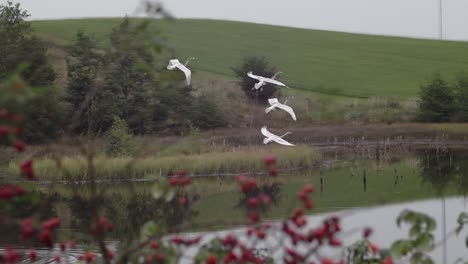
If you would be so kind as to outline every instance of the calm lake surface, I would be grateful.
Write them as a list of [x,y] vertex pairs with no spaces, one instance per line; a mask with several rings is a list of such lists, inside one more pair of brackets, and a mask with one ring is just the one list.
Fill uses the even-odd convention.
[[[274,197],[275,204],[266,217],[272,221],[288,215],[294,206],[297,190],[306,183],[313,183],[315,190],[312,199],[316,207],[309,217],[311,223],[318,223],[325,215],[332,214],[343,215],[343,230],[356,231],[342,238],[346,244],[356,241],[364,227],[371,226],[375,231],[372,240],[382,248],[388,247],[393,240],[406,237],[407,230],[398,228],[395,221],[399,213],[405,209],[410,209],[427,213],[436,219],[438,224],[435,234],[436,241],[440,242],[432,255],[436,263],[453,263],[460,257],[468,257],[468,251],[465,245],[466,231],[458,237],[453,234],[458,214],[464,211],[468,211],[465,197],[468,191],[468,150],[459,148],[424,148],[419,149],[382,152],[365,150],[344,152],[333,150],[324,151],[325,161],[321,167],[305,171],[279,175],[277,179],[279,184]],[[155,217],[165,215],[168,221],[181,221],[180,212],[168,206],[163,207],[155,202],[151,193],[152,182],[100,184],[97,192],[103,195],[97,200],[89,201],[90,189],[85,185],[56,185],[52,188],[40,185],[35,188],[49,199],[48,215],[58,215],[62,220],[59,240],[75,239],[80,245],[86,245],[91,242],[90,238],[83,236],[82,230],[87,230],[90,224],[90,212],[93,207],[99,207],[101,212],[113,221],[115,228],[110,240],[117,244],[121,238],[137,237],[139,233],[138,226]],[[238,207],[240,197],[233,178],[210,177],[196,179],[190,189],[197,200],[191,213],[193,232],[205,232],[205,240],[223,230],[232,230],[244,219],[243,210]],[[18,229],[14,226],[0,225],[0,244],[19,245]],[[42,261],[46,263],[51,261],[54,255],[44,249]],[[66,253],[71,263],[78,250]],[[447,235],[447,241],[443,241],[444,230]],[[270,180],[265,177],[258,180],[261,182]],[[341,252],[327,252],[338,256]],[[240,226],[235,230],[243,230]]]

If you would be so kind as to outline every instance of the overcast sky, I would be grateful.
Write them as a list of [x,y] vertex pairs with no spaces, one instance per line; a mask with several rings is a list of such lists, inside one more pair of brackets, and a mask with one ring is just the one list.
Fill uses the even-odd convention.
[[[426,38],[439,38],[439,0],[274,0],[163,0],[162,2],[173,15],[180,18],[204,18],[225,19],[318,29],[386,35],[393,35]],[[114,17],[132,13],[141,2],[140,0],[14,0],[20,2],[31,14],[33,19],[44,19],[94,17]],[[468,0],[443,0],[443,30],[444,39],[468,40]]]

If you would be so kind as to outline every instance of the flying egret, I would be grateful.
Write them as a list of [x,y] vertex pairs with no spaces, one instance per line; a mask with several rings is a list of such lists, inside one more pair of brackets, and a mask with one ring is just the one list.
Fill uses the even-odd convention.
[[[282,109],[283,110],[290,114],[294,121],[296,121],[296,116],[294,110],[289,106],[285,104],[280,103],[277,98],[271,98],[273,99],[268,99],[268,101],[271,106],[266,108],[264,113],[268,113],[276,108]],[[285,102],[286,104],[286,101]]]
[[182,64],[178,59],[171,59],[167,67],[168,70],[173,70],[176,68],[177,68],[182,71],[185,75],[186,77],[187,85],[190,85],[191,79],[191,70],[186,67],[190,60],[194,59],[195,58],[191,58],[184,63],[186,64]]
[[278,74],[282,72],[277,72],[272,78],[268,78],[260,76],[254,75],[251,70],[250,72],[247,73],[247,75],[251,78],[258,80],[259,82],[256,83],[252,89],[260,89],[260,88],[268,83],[289,88],[288,86],[287,86],[283,83],[276,80],[275,79],[277,75]]
[[261,132],[265,137],[263,141],[264,144],[267,144],[271,142],[272,141],[274,141],[279,144],[289,146],[295,146],[283,139],[283,137],[291,133],[292,132],[288,132],[282,135],[283,136],[278,136],[269,132],[266,126],[264,126],[261,128]]

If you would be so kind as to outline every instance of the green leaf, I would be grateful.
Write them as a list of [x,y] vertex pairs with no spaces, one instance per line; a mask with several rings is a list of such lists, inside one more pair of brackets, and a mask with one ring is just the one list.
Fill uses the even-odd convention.
[[390,248],[390,253],[393,257],[397,257],[398,258],[405,255],[409,252],[414,248],[412,242],[413,241],[403,240],[398,240],[393,243]]
[[157,183],[151,188],[151,192],[154,198],[157,199],[161,198],[165,193],[165,191],[162,186],[158,183]]
[[153,221],[147,221],[140,230],[140,240],[142,241],[148,239],[148,238],[156,236],[158,232],[158,228],[157,224]]
[[174,189],[170,189],[166,192],[165,197],[166,201],[169,202],[174,198],[175,194],[175,193]]

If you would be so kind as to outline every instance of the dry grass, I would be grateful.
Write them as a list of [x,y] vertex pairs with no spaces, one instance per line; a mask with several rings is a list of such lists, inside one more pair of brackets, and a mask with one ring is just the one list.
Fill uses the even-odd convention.
[[[320,154],[308,146],[299,146],[292,148],[288,147],[270,146],[265,147],[245,147],[223,152],[214,152],[188,155],[180,154],[168,156],[150,156],[142,158],[123,157],[117,158],[108,157],[101,154],[95,157],[94,164],[96,174],[98,179],[118,179],[141,178],[153,175],[167,175],[173,173],[178,169],[182,168],[190,174],[200,175],[230,173],[237,173],[259,171],[263,169],[262,157],[270,153],[278,156],[278,169],[285,169],[312,166],[320,160]],[[62,158],[60,162],[61,169],[58,168],[55,160],[50,158],[36,159],[34,165],[35,170],[41,179],[80,180],[87,179],[87,166],[86,157],[79,155]],[[16,162],[11,162],[9,166],[10,173],[18,173]]]

